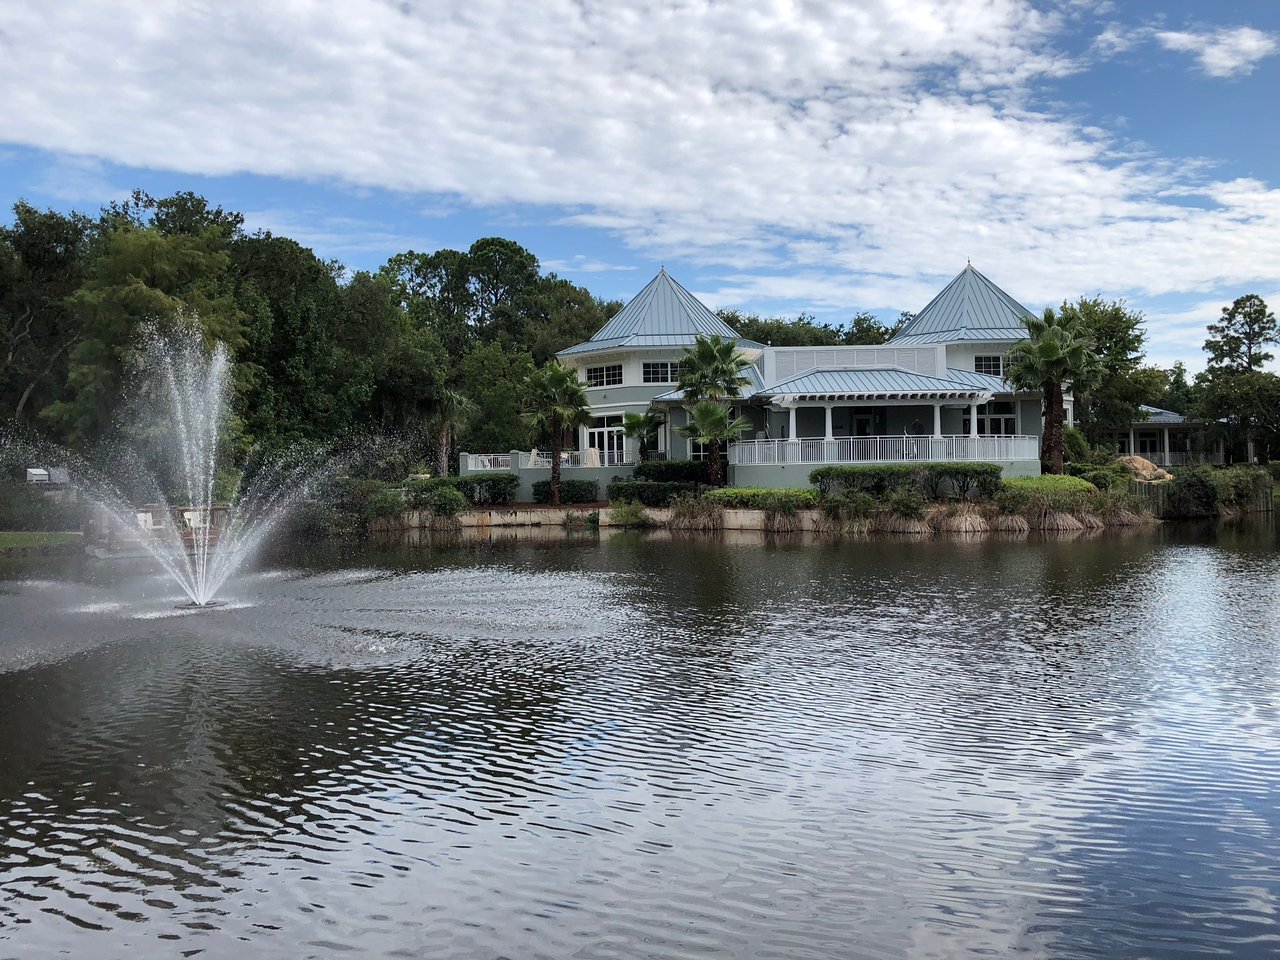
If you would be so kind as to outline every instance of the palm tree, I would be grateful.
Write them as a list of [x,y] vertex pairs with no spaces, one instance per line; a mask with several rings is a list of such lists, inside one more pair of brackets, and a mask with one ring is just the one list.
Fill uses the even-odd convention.
[[479,410],[474,402],[458,391],[450,388],[445,388],[438,398],[433,419],[437,430],[437,471],[440,476],[447,476],[450,471],[452,446],[458,430],[465,426]]
[[584,386],[573,370],[554,361],[532,373],[525,382],[526,391],[524,420],[532,429],[549,438],[551,454],[550,504],[558,507],[560,500],[560,459],[566,433],[589,422],[591,418]]
[[729,404],[716,400],[703,400],[688,408],[688,422],[676,428],[682,435],[708,447],[711,484],[718,486],[724,485],[723,466],[720,456],[720,445],[736,439],[751,426],[751,421],[743,417],[733,417]]
[[742,372],[751,362],[738,353],[735,341],[716,336],[706,337],[698,335],[693,346],[686,349],[681,362],[678,387],[683,393],[686,404],[695,404],[700,401],[739,398],[742,389],[751,382]]
[[1075,315],[1055,314],[1052,308],[1046,308],[1042,318],[1026,317],[1024,322],[1030,334],[1029,338],[1014,345],[1009,352],[1006,378],[1019,390],[1042,390],[1044,427],[1041,450],[1042,468],[1048,473],[1061,474],[1063,469],[1064,426],[1065,422],[1064,385],[1070,384],[1073,389],[1083,388],[1097,375],[1100,364],[1091,339]]
[[665,415],[659,412],[651,410],[642,414],[624,413],[622,421],[622,432],[626,438],[638,440],[638,456],[640,461],[646,461],[648,457],[648,444],[650,440],[656,441],[659,428],[665,423]]

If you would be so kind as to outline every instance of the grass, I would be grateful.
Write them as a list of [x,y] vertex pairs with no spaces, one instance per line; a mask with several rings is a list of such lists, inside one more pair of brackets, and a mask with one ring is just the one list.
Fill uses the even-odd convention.
[[46,547],[54,547],[79,542],[81,534],[74,532],[4,531],[0,531],[0,552],[15,550]]

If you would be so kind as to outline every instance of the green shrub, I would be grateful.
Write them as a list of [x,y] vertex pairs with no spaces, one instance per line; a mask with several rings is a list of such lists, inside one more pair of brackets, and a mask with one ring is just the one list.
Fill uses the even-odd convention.
[[367,523],[395,516],[402,512],[405,506],[404,498],[398,489],[387,487],[375,491],[365,498],[361,504],[359,516]]
[[519,487],[520,479],[516,474],[502,471],[490,471],[447,478],[450,484],[462,494],[471,505],[478,506],[506,505],[514,502]]
[[810,472],[809,480],[824,497],[848,491],[863,491],[880,498],[892,490],[919,485],[922,465],[908,464],[875,464],[871,465],[848,465],[821,467]]
[[713,500],[688,494],[674,498],[671,504],[671,517],[668,523],[673,530],[717,530],[723,527],[723,508]]
[[766,488],[726,487],[708,491],[700,499],[727,509],[757,509],[772,513],[793,513],[799,509],[813,509],[819,505],[818,492],[808,488],[773,489]]
[[1269,493],[1272,485],[1268,472],[1260,467],[1242,465],[1228,468],[1218,471],[1222,482],[1226,484],[1229,492],[1226,502],[1228,506],[1245,506],[1257,498]]
[[612,503],[630,500],[649,507],[666,507],[677,496],[694,492],[698,485],[691,482],[671,481],[625,480],[612,482],[606,489],[606,497]]
[[68,531],[78,529],[82,521],[82,508],[69,498],[57,499],[39,486],[21,481],[11,482],[0,482],[0,529],[18,531]]
[[856,490],[823,499],[821,505],[826,516],[833,520],[842,521],[869,519],[875,514],[878,504],[875,498],[868,494]]
[[991,499],[999,490],[1001,470],[998,464],[982,462],[940,462],[924,464],[887,464],[836,466],[820,467],[810,472],[809,479],[823,497],[838,496],[848,492],[864,492],[882,498],[895,490],[916,490],[935,500],[953,494],[962,499]]
[[1204,517],[1215,516],[1224,502],[1224,496],[1230,496],[1230,481],[1224,483],[1220,472],[1205,466],[1189,466],[1177,469],[1169,486],[1167,515],[1178,517]]
[[1003,512],[1022,514],[1047,511],[1070,512],[1087,509],[1096,501],[1098,490],[1094,485],[1080,478],[1067,475],[1044,475],[1039,477],[1013,478],[1003,481],[995,502]]
[[658,482],[675,482],[709,484],[709,463],[705,461],[673,460],[651,460],[637,463],[633,476],[637,480],[648,480]]
[[1101,491],[1113,491],[1120,492],[1127,491],[1133,476],[1132,472],[1122,464],[1116,463],[1111,465],[1100,467],[1089,464],[1073,465],[1083,467],[1077,472],[1073,471],[1074,475],[1091,484]]
[[456,490],[469,504],[477,506],[489,506],[513,503],[519,484],[519,477],[511,473],[494,471],[461,476],[448,476],[410,479],[405,483],[406,498],[410,506],[416,509],[429,509],[435,491],[442,489]]
[[649,527],[653,525],[653,521],[640,502],[633,500],[624,500],[613,504],[609,512],[610,525],[623,527],[638,528]]
[[[589,503],[596,502],[599,498],[598,482],[592,480],[570,479],[562,479],[560,485],[560,501],[562,505]],[[542,504],[550,503],[550,480],[540,480],[533,484],[534,503]]]
[[438,517],[455,517],[467,508],[469,504],[465,496],[458,490],[450,486],[440,486],[432,492],[429,505],[432,514]]
[[1073,463],[1088,463],[1091,458],[1091,447],[1083,432],[1074,427],[1064,427],[1063,434],[1063,448],[1064,460]]
[[924,515],[926,502],[924,496],[918,491],[907,489],[899,489],[891,492],[884,503],[890,513],[902,518],[916,520],[923,519]]
[[1280,461],[1273,461],[1268,463],[1266,468],[1274,484],[1280,484]]

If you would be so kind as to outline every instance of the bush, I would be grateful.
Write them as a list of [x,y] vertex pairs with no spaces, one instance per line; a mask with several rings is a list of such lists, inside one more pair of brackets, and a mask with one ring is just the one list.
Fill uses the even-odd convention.
[[1274,484],[1280,484],[1280,461],[1272,461],[1267,464],[1267,470]]
[[1228,506],[1246,506],[1254,500],[1270,492],[1272,483],[1268,472],[1258,467],[1241,465],[1218,471],[1229,490],[1227,501]]
[[404,498],[398,489],[386,487],[375,491],[363,500],[360,506],[359,515],[366,523],[395,516],[401,513],[405,506]]
[[634,471],[634,479],[639,480],[648,480],[658,482],[675,482],[709,484],[709,463],[705,461],[673,460],[651,460],[638,463]]
[[1043,511],[1069,512],[1088,509],[1097,498],[1098,490],[1094,485],[1080,478],[1067,475],[1045,475],[1038,477],[1004,479],[995,501],[1003,512],[1024,514]]
[[789,514],[801,509],[813,509],[819,505],[818,492],[808,488],[773,489],[767,488],[726,487],[708,491],[700,499],[727,509],[756,509],[771,513]]
[[633,500],[624,500],[613,505],[609,512],[610,525],[623,527],[638,528],[649,527],[653,525],[652,519],[645,510],[642,504]]
[[1086,463],[1090,461],[1092,452],[1087,439],[1082,431],[1073,427],[1064,427],[1063,434],[1063,454],[1066,461],[1074,463]]
[[871,465],[831,466],[818,468],[810,472],[809,479],[824,497],[848,491],[863,491],[880,498],[892,490],[919,484],[922,465],[908,464],[877,464]]
[[[569,479],[562,479],[560,485],[560,501],[562,505],[590,503],[596,502],[599,497],[598,483],[593,480]],[[547,504],[550,500],[550,480],[540,480],[533,484],[534,503]]]
[[876,499],[869,494],[857,491],[853,491],[824,499],[822,503],[822,508],[827,517],[833,520],[845,522],[853,520],[870,519],[875,513],[878,505]]
[[911,489],[936,500],[953,493],[960,498],[992,499],[999,490],[1001,470],[998,464],[982,462],[940,462],[924,464],[882,464],[820,467],[810,472],[809,479],[824,497],[838,496],[850,492],[864,492],[882,498],[896,490]]
[[677,497],[671,503],[671,516],[669,524],[673,530],[717,530],[723,527],[723,508],[713,500],[689,494]]
[[455,517],[468,507],[467,498],[458,490],[450,486],[440,486],[432,492],[429,503],[429,507],[433,515],[440,517]]
[[20,481],[16,482],[0,482],[0,529],[18,531],[65,531],[76,530],[81,526],[82,516],[80,505],[70,499],[57,499],[36,485]]
[[692,482],[636,480],[623,480],[610,483],[606,490],[606,497],[612,503],[623,501],[634,501],[647,507],[667,507],[676,496],[693,493],[698,485]]
[[1271,483],[1268,473],[1258,467],[1242,466],[1219,469],[1206,466],[1193,466],[1177,469],[1169,490],[1169,515],[1180,517],[1206,517],[1215,515],[1225,508],[1247,507],[1254,499],[1265,495],[1269,490]]
[[1091,484],[1101,491],[1109,491],[1120,492],[1127,491],[1133,476],[1130,470],[1121,464],[1118,463],[1102,467],[1085,464],[1078,472],[1073,471],[1074,475]]
[[924,516],[926,502],[923,495],[915,490],[899,489],[890,493],[885,504],[888,511],[896,516],[913,520],[921,520]]
[[461,476],[446,476],[407,480],[405,486],[409,505],[416,509],[429,509],[435,491],[442,489],[453,489],[463,496],[468,504],[476,506],[489,506],[513,503],[519,484],[519,477],[511,473],[495,471]]

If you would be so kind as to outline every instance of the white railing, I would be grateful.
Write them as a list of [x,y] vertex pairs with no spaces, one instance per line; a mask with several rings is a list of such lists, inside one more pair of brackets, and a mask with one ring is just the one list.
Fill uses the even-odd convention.
[[727,457],[730,464],[744,465],[892,462],[992,461],[1039,460],[1040,440],[1033,436],[953,436],[935,437],[901,436],[876,436],[851,438],[741,441],[730,444]]
[[512,458],[510,454],[465,454],[462,466],[466,471],[510,471]]
[[[550,451],[534,450],[526,453],[508,454],[465,454],[460,465],[467,471],[507,471],[512,470],[514,458],[518,469],[549,469],[552,462]],[[626,458],[620,451],[601,451],[590,447],[586,451],[571,450],[562,452],[560,458],[561,468],[613,467],[633,464],[635,460]]]

